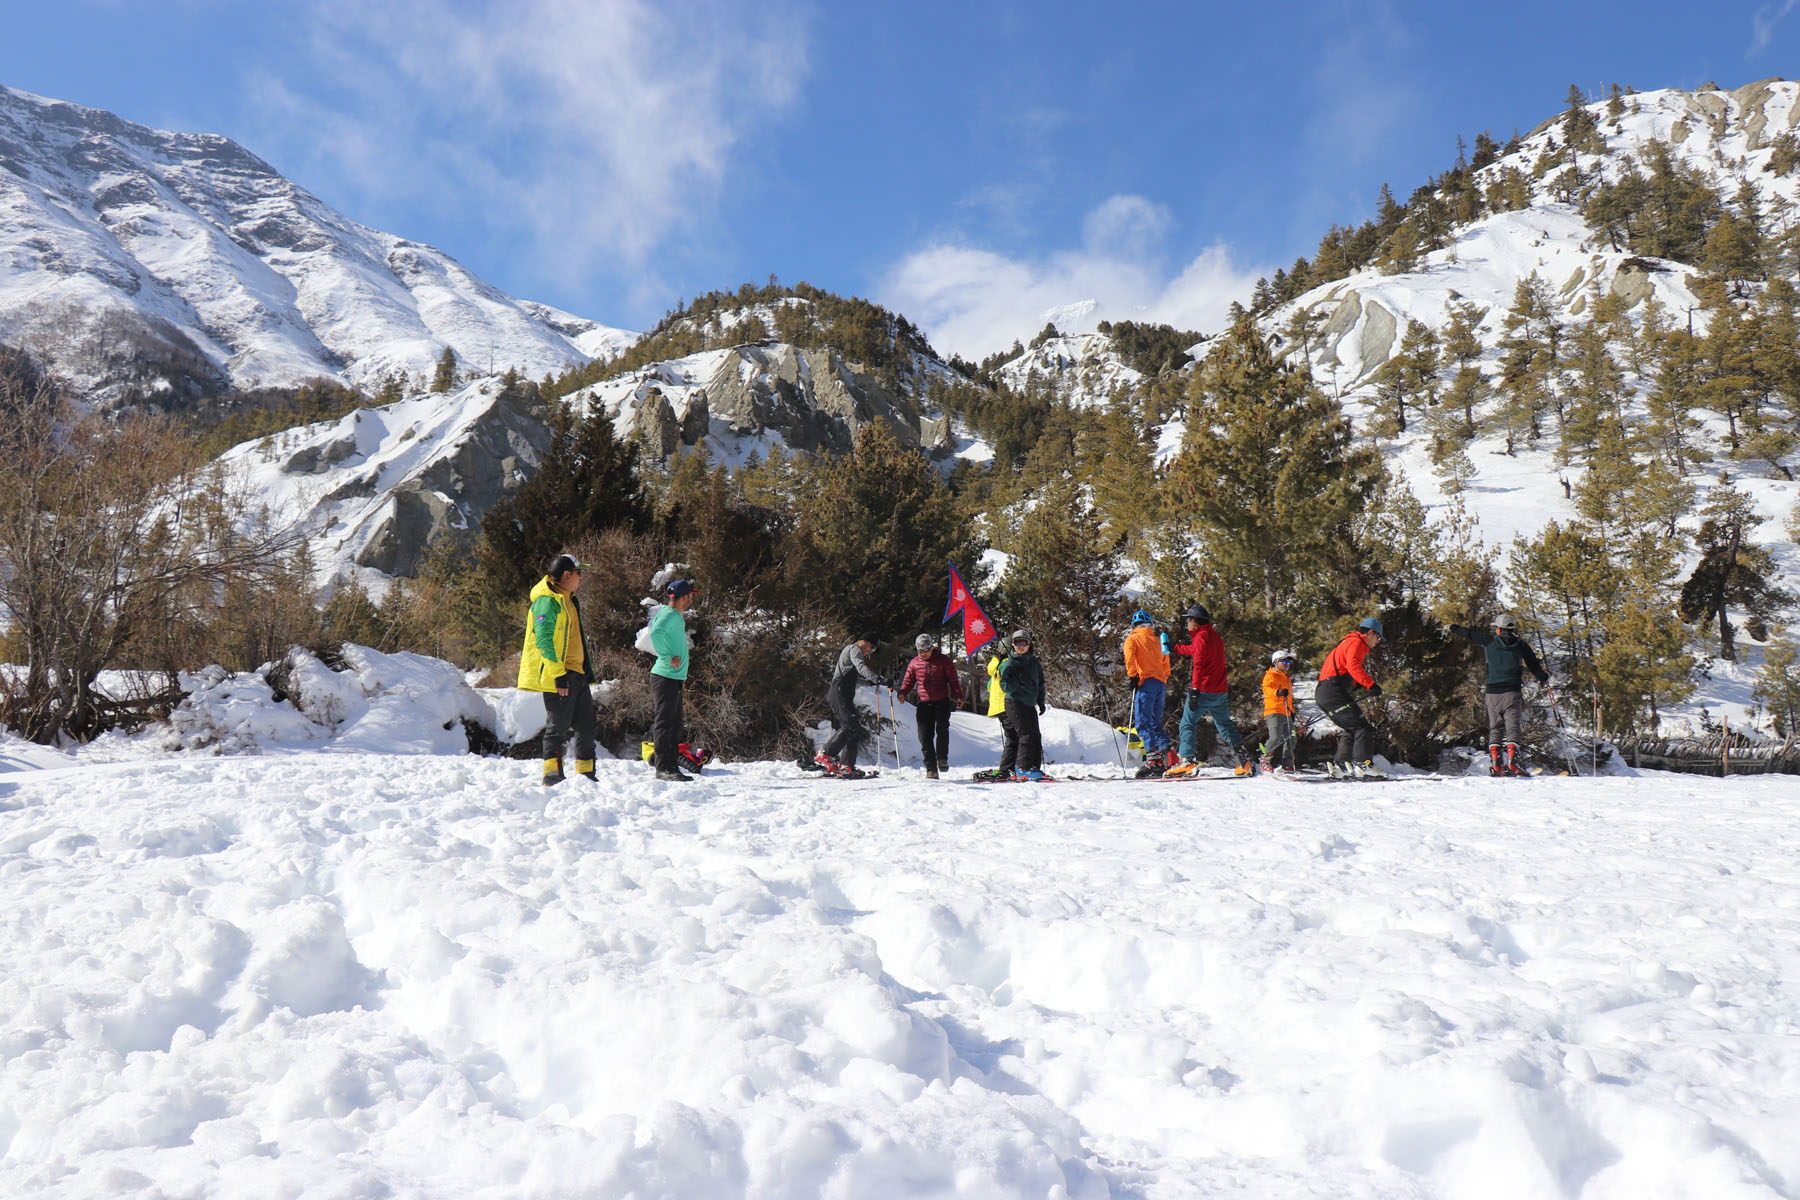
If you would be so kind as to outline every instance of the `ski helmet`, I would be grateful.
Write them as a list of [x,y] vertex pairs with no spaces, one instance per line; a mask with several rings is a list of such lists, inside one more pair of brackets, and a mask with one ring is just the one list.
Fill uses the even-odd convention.
[[1035,640],[1028,629],[1021,628],[1015,631],[1012,636],[1011,641],[1013,644],[1024,643],[1032,644]]
[[1297,659],[1293,651],[1286,649],[1279,649],[1272,653],[1270,661],[1272,665],[1278,665],[1284,663],[1292,663]]
[[924,633],[920,633],[915,639],[915,648],[922,653],[935,647],[936,643],[935,639],[931,635]]
[[1202,604],[1195,604],[1187,610],[1184,616],[1201,624],[1209,624],[1212,620],[1209,612]]
[[1374,617],[1366,617],[1359,623],[1358,630],[1374,632],[1379,637],[1385,637],[1381,621]]
[[1154,617],[1146,611],[1139,609],[1132,614],[1131,622],[1133,626],[1142,625],[1155,625]]
[[1495,620],[1495,628],[1507,632],[1515,632],[1518,626],[1517,618],[1512,613],[1503,613]]

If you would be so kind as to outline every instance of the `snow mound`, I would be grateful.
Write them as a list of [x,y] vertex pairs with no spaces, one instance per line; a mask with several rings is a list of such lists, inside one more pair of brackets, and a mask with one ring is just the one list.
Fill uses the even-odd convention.
[[147,733],[151,745],[164,750],[209,750],[219,754],[254,754],[309,749],[425,755],[466,754],[470,749],[464,721],[492,732],[518,723],[501,721],[492,704],[449,662],[411,653],[387,654],[348,642],[340,649],[345,666],[335,670],[304,649],[295,647],[280,664],[267,664],[253,672],[230,672],[215,666],[179,677],[186,696],[166,724]]

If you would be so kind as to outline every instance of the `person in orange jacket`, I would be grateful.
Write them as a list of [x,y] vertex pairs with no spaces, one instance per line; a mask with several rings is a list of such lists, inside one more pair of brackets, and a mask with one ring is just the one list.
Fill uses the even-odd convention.
[[1315,699],[1321,709],[1339,728],[1337,752],[1329,768],[1333,776],[1361,776],[1373,773],[1371,746],[1373,728],[1349,691],[1352,684],[1362,685],[1374,697],[1382,694],[1381,688],[1362,665],[1368,653],[1381,639],[1383,632],[1380,620],[1368,616],[1332,650],[1321,665]]
[[1296,658],[1291,650],[1281,649],[1271,654],[1271,664],[1263,676],[1264,712],[1268,730],[1260,766],[1267,772],[1277,767],[1290,772],[1296,767],[1296,708],[1293,693],[1292,675]]
[[1142,744],[1145,762],[1140,774],[1158,774],[1167,764],[1171,741],[1164,727],[1164,710],[1167,682],[1171,667],[1166,638],[1155,630],[1153,617],[1144,610],[1133,613],[1131,630],[1122,645],[1126,670],[1133,686],[1132,723]]

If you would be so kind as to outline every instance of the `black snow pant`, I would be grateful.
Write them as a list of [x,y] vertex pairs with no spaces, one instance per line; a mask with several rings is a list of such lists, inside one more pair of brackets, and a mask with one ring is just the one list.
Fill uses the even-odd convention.
[[947,697],[940,700],[918,702],[915,707],[916,726],[925,767],[947,767],[950,717],[952,701]]
[[555,690],[543,693],[546,721],[543,737],[543,758],[561,758],[572,739],[573,756],[577,761],[591,762],[595,753],[597,718],[591,689],[583,673],[566,672],[557,680],[558,686],[567,688],[567,695],[559,695]]
[[1002,755],[997,769],[1004,774],[1011,774],[1016,766],[1018,754],[1018,731],[1009,719],[1005,711],[996,715],[1003,733]]
[[822,752],[838,762],[847,769],[853,769],[865,734],[853,690],[847,695],[834,687],[827,696],[835,732],[822,748]]
[[1338,675],[1319,682],[1315,690],[1315,701],[1327,717],[1340,728],[1335,759],[1336,763],[1365,762],[1371,759],[1373,728],[1362,712],[1356,700],[1350,696],[1346,682],[1348,676]]
[[679,745],[684,739],[684,681],[651,674],[651,685],[653,704],[652,738],[654,747],[653,764],[659,771],[667,769],[679,770],[681,763]]
[[1014,731],[1017,741],[1017,756],[1014,768],[1015,773],[1042,769],[1042,740],[1038,713],[1035,706],[1008,698],[1006,702],[1006,716]]

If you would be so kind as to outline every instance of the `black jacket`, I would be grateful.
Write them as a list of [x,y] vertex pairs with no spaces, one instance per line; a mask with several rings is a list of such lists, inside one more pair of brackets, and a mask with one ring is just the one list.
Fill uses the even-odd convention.
[[1487,694],[1497,694],[1521,691],[1524,670],[1528,670],[1540,684],[1547,682],[1548,676],[1528,643],[1515,635],[1494,633],[1453,624],[1450,628],[1452,634],[1484,648],[1487,662]]

